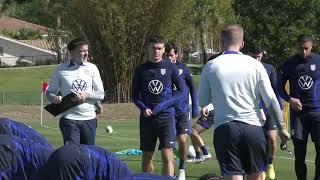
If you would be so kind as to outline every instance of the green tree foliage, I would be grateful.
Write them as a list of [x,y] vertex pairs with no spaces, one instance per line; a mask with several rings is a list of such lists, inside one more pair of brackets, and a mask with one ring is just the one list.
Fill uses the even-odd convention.
[[[51,13],[50,13],[52,9],[47,9],[51,7],[49,7],[49,1],[45,0],[6,0],[2,3],[2,14],[8,16],[23,20],[37,24],[52,28],[55,24],[55,15]],[[59,12],[60,11],[56,11],[55,13]]]
[[319,0],[235,0],[234,5],[234,9],[237,15],[239,15],[241,24],[244,26],[245,30],[246,51],[251,51],[256,46],[261,48],[267,51],[269,55],[269,62],[277,66],[278,66],[287,58],[294,53],[297,37],[301,34],[305,34],[312,35],[317,41],[319,30],[319,20],[318,22],[320,2]]
[[145,50],[148,37],[152,34],[163,34],[161,30],[173,27],[171,18],[174,14],[176,9],[173,7],[178,7],[178,0],[164,0],[160,1],[154,0],[132,0],[134,1],[119,0],[115,1],[111,0],[74,0],[69,2],[70,8],[62,17],[63,26],[72,31],[74,36],[85,36],[89,40],[94,63],[100,68],[106,91],[114,95],[112,98],[119,102],[126,102],[130,100],[130,90],[131,80],[134,68],[146,60]]
[[[181,45],[182,48],[189,49],[191,43],[195,41],[198,45],[202,36],[202,46],[206,46],[209,40],[212,49],[214,43],[217,49],[220,41],[215,36],[219,29],[233,16],[231,5],[232,0],[187,0],[183,1],[177,0],[82,0],[26,0],[18,5],[11,0],[7,0],[9,5],[7,8],[3,8],[12,14],[21,16],[28,15],[32,22],[42,22],[39,17],[44,17],[48,19],[48,27],[54,29],[53,34],[56,44],[67,35],[66,30],[72,34],[68,36],[69,40],[73,37],[83,36],[87,38],[90,43],[93,62],[97,64],[101,72],[105,87],[107,93],[112,95],[107,99],[113,99],[118,102],[126,102],[130,100],[130,86],[133,70],[136,66],[146,61],[146,45],[149,36],[153,34],[159,34]],[[34,12],[27,13],[31,6],[35,8]],[[38,20],[32,18],[39,18]]]
[[2,30],[0,33],[1,34],[5,36],[13,38],[19,40],[29,40],[40,39],[44,38],[42,37],[40,32],[32,29],[25,28],[21,28],[16,32],[11,32],[6,30]]

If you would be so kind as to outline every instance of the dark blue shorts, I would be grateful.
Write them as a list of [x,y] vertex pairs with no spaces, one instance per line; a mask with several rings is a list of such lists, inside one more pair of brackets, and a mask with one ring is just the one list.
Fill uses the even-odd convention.
[[177,135],[186,134],[190,135],[192,132],[191,124],[189,118],[189,114],[180,114],[182,115],[177,115],[175,116],[176,124],[176,129]]
[[215,129],[214,134],[214,146],[216,151],[216,155],[220,166],[222,176],[229,175],[239,175],[255,173],[261,172],[266,170],[267,164],[267,143],[265,135],[262,127],[252,125],[241,122],[236,121],[232,121],[219,126]]
[[73,143],[78,144],[82,144],[93,145],[95,144],[95,140],[97,124],[97,120],[96,118],[89,120],[72,120],[61,117],[59,124],[61,132],[62,132],[64,143],[65,145]]
[[210,111],[208,117],[200,116],[197,121],[197,125],[198,124],[203,127],[207,129],[211,128],[213,126],[214,120],[214,111]]
[[156,146],[157,140],[159,138],[160,143],[158,148],[159,150],[165,148],[174,148],[175,146],[176,135],[175,128],[175,124],[174,115],[170,114],[159,114],[155,116],[149,117],[144,117],[142,113],[140,116],[140,149],[144,151],[154,151]]
[[270,116],[266,115],[266,121],[263,127],[263,128],[265,131],[272,130],[277,130],[277,127],[275,122],[274,119],[270,118]]

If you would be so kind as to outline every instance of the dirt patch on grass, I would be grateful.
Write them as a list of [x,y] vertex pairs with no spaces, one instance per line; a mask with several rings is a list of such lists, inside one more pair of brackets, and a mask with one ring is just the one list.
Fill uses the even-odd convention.
[[[132,119],[139,119],[139,111],[134,104],[130,103],[123,103],[119,104],[103,104],[103,113],[97,117],[99,120],[116,122],[117,121]],[[17,120],[26,121],[40,121],[40,106],[20,105],[0,105],[0,118],[5,117]],[[60,118],[58,117],[54,117],[44,110],[43,111],[43,119],[48,120],[56,120]]]

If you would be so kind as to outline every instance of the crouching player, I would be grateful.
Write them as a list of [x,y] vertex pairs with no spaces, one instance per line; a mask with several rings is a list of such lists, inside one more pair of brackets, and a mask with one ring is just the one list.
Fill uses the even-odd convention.
[[18,138],[20,137],[9,135],[0,135],[0,179],[28,180],[34,180],[39,178],[39,173],[40,169],[44,166],[48,159],[50,155],[54,150],[52,148],[44,146],[39,143],[35,143],[35,142],[28,139]]
[[95,146],[91,145],[75,144],[71,144],[62,147],[56,150],[50,157],[45,167],[41,170],[40,177],[41,179],[52,180],[88,179],[111,180],[146,180],[150,179],[161,180],[170,179],[170,177],[164,176],[155,176],[148,174],[144,174],[134,175],[124,162],[123,162],[113,154],[102,148]]
[[38,132],[32,128],[20,122],[18,122],[8,118],[1,118],[0,121],[0,134],[13,135],[22,138],[28,139],[40,144],[46,147],[51,148],[53,148],[52,147],[44,137]]

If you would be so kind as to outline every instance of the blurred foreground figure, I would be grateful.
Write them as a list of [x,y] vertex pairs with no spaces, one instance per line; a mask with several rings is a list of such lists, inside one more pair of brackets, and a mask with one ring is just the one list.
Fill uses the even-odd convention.
[[117,157],[113,154],[102,148],[91,145],[69,144],[71,145],[66,145],[56,150],[50,157],[45,167],[41,171],[41,179],[48,180],[60,180],[81,179],[85,179],[92,180],[90,179],[109,180],[125,180],[134,179],[138,180],[161,179],[170,179],[170,177],[162,176],[156,176],[149,174],[144,174],[134,175],[124,162],[123,162]]
[[0,179],[10,180],[8,179],[17,180],[33,180],[38,179],[39,174],[39,170],[44,166],[50,155],[54,151],[51,147],[47,147],[33,141],[26,139],[20,138],[16,136],[6,135],[0,135]]
[[44,146],[49,148],[53,148],[43,136],[38,132],[29,126],[26,125],[20,122],[18,122],[8,118],[0,118],[0,134],[11,135],[17,136],[18,137],[27,139],[37,143],[39,143]]

